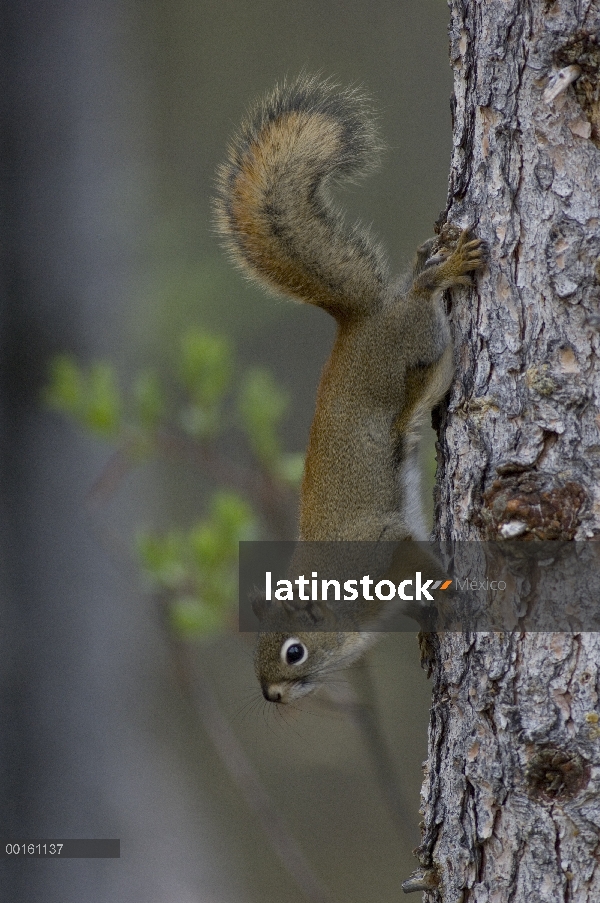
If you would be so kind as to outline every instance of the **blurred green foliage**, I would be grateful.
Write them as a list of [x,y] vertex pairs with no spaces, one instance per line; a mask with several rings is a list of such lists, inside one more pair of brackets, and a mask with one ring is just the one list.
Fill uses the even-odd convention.
[[134,412],[138,419],[141,427],[145,430],[152,430],[156,428],[165,414],[167,406],[165,393],[158,375],[152,371],[144,370],[137,374],[133,387]]
[[171,624],[176,631],[187,636],[203,635],[224,629],[231,622],[237,591],[236,577],[238,541],[256,538],[256,521],[250,505],[234,492],[217,492],[213,497],[208,516],[187,530],[173,529],[162,535],[141,531],[137,538],[137,550],[143,568],[153,587],[168,597]]
[[49,386],[45,395],[50,406],[73,418],[77,423],[96,435],[109,439],[114,439],[118,436],[122,423],[122,401],[114,371],[110,364],[103,362],[94,363],[85,372],[69,355],[60,355],[53,359]]
[[[178,434],[208,454],[216,439],[232,426],[241,429],[252,456],[255,473],[265,475],[269,485],[288,489],[298,487],[303,471],[303,455],[284,453],[279,434],[289,399],[267,370],[254,368],[235,379],[235,354],[227,338],[196,329],[183,334],[170,386],[154,370],[139,371],[128,390],[121,388],[114,366],[102,360],[83,367],[73,356],[59,355],[52,362],[49,382],[45,392],[46,402],[88,432],[113,442],[129,466],[152,454],[160,454]],[[239,540],[259,538],[261,510],[254,510],[248,498],[230,490],[217,490],[211,499],[206,516],[188,529],[176,527],[162,534],[141,530],[135,541],[137,558],[151,585],[168,604],[170,623],[178,633],[200,637],[229,627],[237,594],[237,557]]]
[[243,335],[289,316],[289,306],[274,304],[259,287],[239,278],[238,274],[221,253],[212,256],[198,255],[198,212],[195,207],[190,220],[183,215],[154,223],[151,239],[151,256],[158,266],[130,306],[131,328],[135,331],[136,343],[145,355],[157,359],[164,353],[165,348],[175,348],[182,334],[193,324],[201,323],[207,331],[217,333],[222,329],[224,307],[226,307],[227,329],[230,334]]
[[253,368],[247,372],[241,386],[238,404],[240,415],[252,450],[256,457],[267,470],[292,485],[299,485],[303,472],[304,454],[284,454],[279,437],[279,426],[289,404],[288,394],[279,388],[270,372],[262,368]]
[[233,353],[228,339],[196,330],[184,333],[181,342],[181,354],[179,364],[179,378],[189,397],[189,403],[181,410],[180,421],[185,431],[191,435],[208,438],[217,434],[221,423],[221,406],[223,398],[231,383],[233,375]]

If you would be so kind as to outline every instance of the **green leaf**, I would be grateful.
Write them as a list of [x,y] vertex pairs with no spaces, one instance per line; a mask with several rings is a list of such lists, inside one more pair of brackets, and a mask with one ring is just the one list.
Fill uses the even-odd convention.
[[86,391],[82,416],[83,421],[90,430],[104,437],[113,438],[119,431],[121,423],[121,415],[122,405],[120,392],[118,388],[114,367],[106,362],[98,362],[91,366],[88,374]]
[[224,556],[224,552],[222,539],[212,525],[204,522],[192,528],[188,536],[189,545],[192,552],[193,558],[197,566],[204,571],[212,569],[221,564]]
[[253,534],[255,527],[255,519],[251,507],[243,498],[235,493],[223,491],[215,493],[211,505],[208,518],[192,528],[188,535],[189,543],[193,559],[196,565],[202,572],[204,579],[211,579],[211,575],[218,571],[218,581],[223,581],[225,571],[237,561],[238,543],[241,539],[249,539]]
[[167,589],[176,589],[184,584],[188,577],[188,565],[186,559],[186,538],[178,531],[171,531],[162,537],[148,532],[140,532],[136,538],[137,550],[142,566],[153,583],[160,587]]
[[266,369],[256,368],[246,372],[239,399],[239,410],[252,450],[261,463],[271,471],[276,471],[282,452],[277,430],[288,406],[288,395],[278,387],[272,375]]
[[182,382],[194,401],[201,406],[212,406],[220,401],[230,385],[233,372],[233,357],[230,344],[226,338],[199,331],[190,331],[183,335],[181,343],[180,376]]
[[142,371],[136,377],[133,388],[133,393],[136,413],[142,426],[147,429],[153,429],[164,415],[166,407],[166,403],[162,385],[157,374],[152,371]]
[[72,356],[60,355],[52,361],[50,382],[46,392],[47,402],[56,409],[71,416],[92,432],[107,438],[114,438],[121,428],[122,403],[114,368],[108,362],[99,362],[92,364],[86,373]]
[[297,453],[288,453],[281,456],[278,467],[278,473],[283,481],[294,487],[299,487],[301,483],[304,471],[305,455],[302,451]]
[[75,359],[69,355],[56,355],[50,363],[50,376],[49,383],[45,391],[45,399],[49,406],[64,413],[72,415],[79,415],[85,390],[83,374]]
[[249,538],[250,533],[254,527],[255,519],[251,506],[239,495],[233,492],[222,491],[214,494],[210,515],[210,521],[214,528],[229,546],[233,546],[237,555],[237,543],[242,539]]
[[217,632],[223,630],[227,623],[229,612],[210,607],[197,597],[188,596],[174,600],[170,607],[170,619],[172,627],[179,633],[185,636],[200,636]]

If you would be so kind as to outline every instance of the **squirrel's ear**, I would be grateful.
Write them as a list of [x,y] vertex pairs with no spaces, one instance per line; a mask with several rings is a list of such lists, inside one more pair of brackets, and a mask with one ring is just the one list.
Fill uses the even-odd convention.
[[297,615],[300,608],[296,607],[293,601],[286,600],[282,600],[279,604],[280,604],[282,608],[287,614],[292,615]]
[[321,603],[316,601],[309,604],[308,608],[308,612],[313,623],[318,624],[322,627],[335,623],[336,618],[334,613],[328,605],[324,602]]
[[261,623],[272,609],[273,603],[272,601],[267,601],[265,594],[257,591],[250,595],[251,606],[254,614]]

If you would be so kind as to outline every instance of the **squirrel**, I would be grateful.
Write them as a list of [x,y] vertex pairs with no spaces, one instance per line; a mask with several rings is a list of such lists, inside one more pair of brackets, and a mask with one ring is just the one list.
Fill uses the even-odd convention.
[[[470,274],[486,265],[486,244],[468,230],[446,225],[440,235],[420,245],[410,275],[390,281],[385,254],[361,224],[349,225],[330,197],[330,188],[339,181],[357,178],[376,166],[381,147],[368,99],[357,89],[342,89],[330,82],[304,74],[290,84],[283,83],[256,106],[229,147],[227,161],[218,169],[217,228],[236,265],[270,290],[323,308],[337,320],[338,333],[319,385],[301,487],[299,540],[306,542],[345,541],[373,542],[427,539],[421,507],[418,459],[418,426],[447,392],[454,372],[452,342],[442,294],[447,288],[472,285]],[[259,600],[254,606],[261,625],[254,665],[266,700],[283,703],[298,699],[319,685],[326,675],[358,658],[371,641],[363,631],[302,631],[301,617],[278,604]]]

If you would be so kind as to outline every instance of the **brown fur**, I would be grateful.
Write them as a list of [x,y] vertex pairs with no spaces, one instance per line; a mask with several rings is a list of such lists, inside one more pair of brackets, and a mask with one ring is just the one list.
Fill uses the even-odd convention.
[[389,290],[370,315],[340,321],[338,335],[319,387],[315,416],[311,430],[301,497],[300,535],[304,540],[397,540],[410,537],[425,539],[415,531],[413,517],[405,517],[405,488],[398,472],[409,459],[419,421],[446,392],[453,372],[450,335],[441,297],[442,290],[464,280],[464,274],[483,265],[481,243],[463,232],[454,251],[443,260],[414,275],[409,291]]
[[252,276],[273,290],[321,306],[336,316],[347,317],[380,303],[388,278],[383,254],[362,226],[348,226],[330,198],[329,189],[334,177],[355,178],[373,167],[380,147],[364,98],[355,91],[337,91],[332,85],[303,77],[291,85],[278,88],[254,110],[229,148],[228,159],[218,172],[219,193],[216,202],[217,225],[235,262]]

